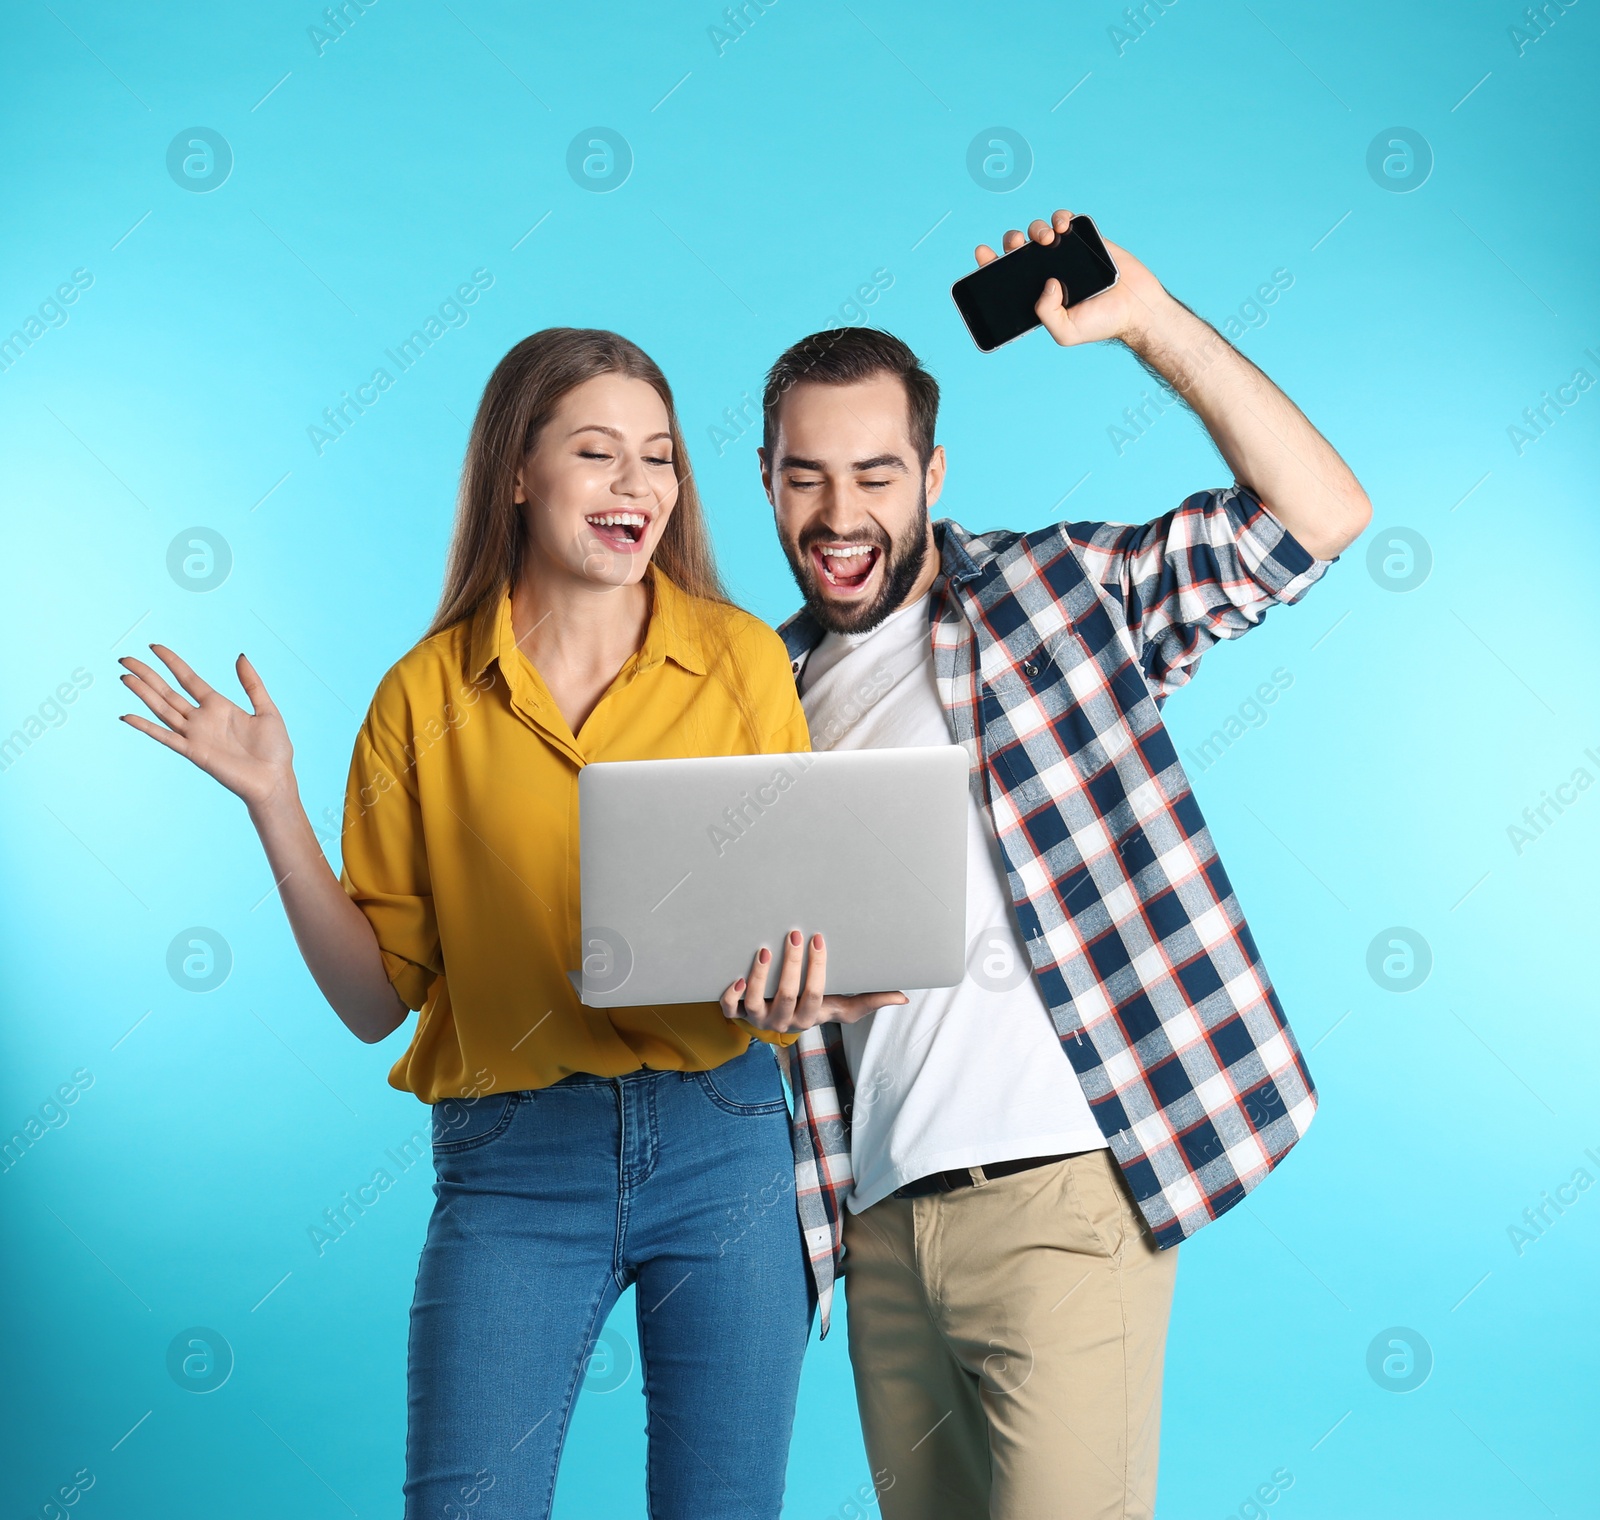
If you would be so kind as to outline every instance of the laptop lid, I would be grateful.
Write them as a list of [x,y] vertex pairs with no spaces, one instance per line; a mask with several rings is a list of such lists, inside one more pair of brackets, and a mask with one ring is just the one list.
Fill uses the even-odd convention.
[[964,975],[968,759],[960,745],[599,763],[586,766],[579,775],[580,853],[583,966],[574,979],[585,1005],[597,1007],[713,1001],[738,977],[748,975],[753,955],[762,944],[773,951],[768,993],[775,991],[783,939],[791,929],[824,934],[828,949],[827,992],[841,994],[955,985]]

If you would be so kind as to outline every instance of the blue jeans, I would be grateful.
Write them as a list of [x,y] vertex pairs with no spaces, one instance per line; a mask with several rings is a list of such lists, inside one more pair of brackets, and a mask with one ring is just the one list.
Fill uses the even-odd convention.
[[707,1073],[637,1071],[616,1079],[576,1074],[550,1087],[434,1104],[435,1203],[418,1269],[408,1351],[407,1520],[530,1520],[549,1515],[568,1418],[599,1332],[622,1290],[635,1283],[646,1410],[649,1513],[658,1520],[764,1520],[779,1514],[800,1369],[815,1304],[796,1213],[787,1109],[772,1048],[754,1042],[744,1054]]

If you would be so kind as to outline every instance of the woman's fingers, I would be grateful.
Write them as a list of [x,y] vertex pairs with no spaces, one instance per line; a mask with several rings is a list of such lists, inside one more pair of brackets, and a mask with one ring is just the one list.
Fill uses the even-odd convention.
[[123,684],[137,696],[152,712],[172,729],[181,730],[185,725],[189,715],[196,710],[170,692],[165,683],[155,684],[135,672],[127,671],[121,677]]
[[216,695],[215,691],[185,662],[167,646],[153,644],[149,647],[171,671],[181,687],[198,703],[208,697]]
[[993,248],[986,244],[979,244],[975,251],[975,260],[980,267],[994,262],[999,256]]
[[803,940],[799,930],[791,930],[785,939],[777,992],[774,1003],[776,1009],[786,1020],[793,1014],[801,993],[803,957]]
[[801,1005],[807,1027],[817,1022],[821,1015],[826,983],[827,952],[824,937],[819,933],[812,936]]
[[1012,252],[1021,247],[1028,239],[1021,230],[1011,229],[1005,233],[1002,246],[1007,253]]
[[903,1005],[909,1002],[904,993],[885,991],[830,999],[833,1021],[841,1023],[854,1023],[881,1007]]
[[119,663],[130,673],[136,676],[150,688],[158,692],[168,701],[177,707],[188,708],[189,704],[182,695],[171,687],[155,669],[137,658],[129,656],[119,658]]
[[777,988],[770,1002],[763,996],[770,970],[771,952],[762,948],[754,958],[748,979],[742,978],[725,990],[720,1001],[725,1018],[743,1018],[761,1028],[782,1032],[806,1029],[823,1022],[854,1023],[880,1007],[903,1005],[909,1000],[902,991],[885,991],[841,997],[826,994],[827,948],[824,935],[812,935],[806,960],[806,943],[799,930],[792,930],[785,938]]
[[186,756],[186,742],[181,736],[138,715],[126,714],[119,719],[178,753]]
[[236,663],[236,673],[256,716],[277,712],[263,682],[248,658],[241,652]]
[[720,1000],[720,1005],[725,1018],[731,1020],[742,1016],[740,1001],[747,985],[746,978],[740,978],[725,989]]
[[766,1011],[765,993],[771,956],[769,951],[764,948],[758,950],[753,958],[743,1001],[744,1016],[757,1022]]

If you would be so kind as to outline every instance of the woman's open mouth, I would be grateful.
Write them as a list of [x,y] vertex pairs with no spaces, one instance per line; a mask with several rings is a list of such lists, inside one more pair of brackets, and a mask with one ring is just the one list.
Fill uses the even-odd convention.
[[811,550],[813,564],[821,581],[831,589],[848,594],[859,593],[871,578],[882,552],[880,546],[863,543],[840,543],[813,546]]
[[585,516],[586,523],[599,541],[616,552],[629,554],[638,552],[642,545],[650,520],[647,514],[635,511],[618,511]]

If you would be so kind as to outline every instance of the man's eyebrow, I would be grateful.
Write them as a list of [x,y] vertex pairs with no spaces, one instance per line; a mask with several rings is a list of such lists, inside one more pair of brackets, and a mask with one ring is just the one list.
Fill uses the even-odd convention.
[[[855,472],[886,468],[900,469],[903,473],[907,468],[902,457],[891,452],[866,459],[853,461],[850,467]],[[823,462],[786,454],[780,460],[779,469],[810,470],[826,474],[826,467]]]

